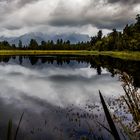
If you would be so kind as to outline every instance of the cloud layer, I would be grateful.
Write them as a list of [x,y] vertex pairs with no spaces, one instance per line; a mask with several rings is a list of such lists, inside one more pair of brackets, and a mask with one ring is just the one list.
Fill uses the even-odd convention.
[[140,4],[139,0],[82,0],[66,0],[68,1],[62,0],[23,0],[0,0],[0,30],[1,34],[6,35],[18,35],[23,34],[29,32],[37,32],[54,33],[73,32],[82,33],[86,33],[92,35],[96,33],[98,29],[103,29],[104,33],[108,32],[113,28],[122,29],[125,25],[125,24],[134,22],[136,14],[140,13]]

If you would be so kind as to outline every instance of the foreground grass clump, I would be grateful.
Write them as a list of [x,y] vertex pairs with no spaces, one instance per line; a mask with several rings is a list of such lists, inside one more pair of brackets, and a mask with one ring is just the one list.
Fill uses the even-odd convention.
[[[123,122],[126,120],[122,120],[118,115],[117,117],[114,113],[111,115],[103,97],[100,91],[99,92],[101,103],[103,107],[108,124],[109,124],[110,130],[101,124],[100,125],[109,132],[113,136],[115,140],[123,140],[124,137],[124,139],[133,140],[138,140],[140,137],[140,95],[138,91],[138,88],[135,88],[133,84],[133,78],[131,77],[127,74],[123,72],[123,73],[120,74],[120,79],[123,83],[123,85],[122,85],[125,92],[125,96],[124,94],[121,98],[123,99],[121,101],[124,103],[123,106],[128,106],[124,110],[126,109],[129,114],[131,114],[133,118],[131,123],[129,127],[126,123]],[[119,127],[118,129],[121,133],[119,134],[116,128],[115,124],[116,122]],[[120,134],[123,135],[123,139],[122,136],[120,139]],[[123,119],[123,115],[122,113],[122,117]]]
[[125,92],[125,96],[124,94],[123,98],[129,109],[129,110],[133,116],[134,120],[138,126],[139,122],[140,124],[140,96],[138,92],[138,88],[134,87],[133,84],[133,78],[126,73],[124,71],[121,77],[120,75],[120,79],[123,83],[123,85],[122,85]]
[[[120,108],[123,108],[123,112],[121,116],[118,116],[114,115],[114,121],[118,123],[123,131],[129,137],[126,139],[133,140],[139,140],[140,136],[140,94],[138,88],[134,86],[134,81],[133,77],[129,75],[125,72],[121,72],[117,70],[116,71],[117,75],[118,73],[119,79],[122,83],[122,86],[124,91],[124,95],[121,96],[116,103]],[[126,123],[126,120],[130,122],[128,123]],[[127,114],[127,116],[124,115]]]
[[24,113],[22,113],[20,117],[20,119],[17,127],[16,130],[15,134],[13,134],[12,130],[13,132],[13,125],[12,120],[9,120],[8,125],[7,136],[7,140],[17,140],[17,138],[21,124],[23,117]]

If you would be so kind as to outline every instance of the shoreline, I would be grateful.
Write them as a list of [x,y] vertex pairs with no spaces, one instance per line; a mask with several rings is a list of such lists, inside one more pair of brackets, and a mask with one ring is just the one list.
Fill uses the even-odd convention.
[[128,51],[130,52],[124,51],[94,51],[78,50],[0,50],[0,56],[7,55],[7,56],[14,55],[104,55],[113,57],[123,59],[136,60],[140,60],[140,52],[136,52]]

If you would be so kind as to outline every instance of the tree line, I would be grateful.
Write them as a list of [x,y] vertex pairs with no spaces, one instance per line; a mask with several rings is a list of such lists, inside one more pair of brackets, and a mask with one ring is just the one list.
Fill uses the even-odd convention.
[[84,42],[80,42],[76,44],[71,44],[71,42],[69,40],[65,41],[61,39],[59,39],[55,42],[52,40],[46,41],[42,41],[39,45],[35,39],[31,39],[29,45],[25,46],[23,45],[21,40],[19,40],[19,42],[17,46],[14,44],[10,45],[7,41],[4,41],[0,42],[0,50],[88,50],[109,51],[128,51],[126,50],[133,51],[140,51],[140,15],[139,13],[136,17],[136,23],[129,25],[127,24],[123,30],[124,31],[120,32],[115,29],[113,29],[111,33],[110,32],[107,36],[103,36],[102,30],[99,30],[96,36],[91,37],[90,41]]
[[120,32],[115,29],[113,29],[111,33],[106,36],[102,37],[102,31],[99,31],[97,35],[91,38],[92,49],[95,50],[103,51],[104,50],[110,51],[113,50],[123,51],[124,50],[136,51],[140,51],[140,15],[139,13],[136,17],[136,23],[134,24],[129,25],[127,24],[123,30],[124,31]]

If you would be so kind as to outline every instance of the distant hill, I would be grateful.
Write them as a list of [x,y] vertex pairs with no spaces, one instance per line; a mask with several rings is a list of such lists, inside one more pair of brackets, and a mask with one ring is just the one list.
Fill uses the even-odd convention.
[[90,37],[88,35],[82,34],[74,34],[76,33],[70,34],[63,34],[55,35],[51,35],[40,33],[30,33],[17,37],[8,37],[10,38],[2,36],[0,37],[0,41],[5,41],[3,40],[10,42],[8,43],[17,45],[20,39],[22,41],[23,45],[28,45],[31,39],[35,39],[40,45],[41,41],[45,41],[52,40],[55,42],[58,40],[56,39],[63,39],[64,41],[71,40],[69,41],[73,44],[80,42],[83,42],[81,41],[85,42],[90,40]]

